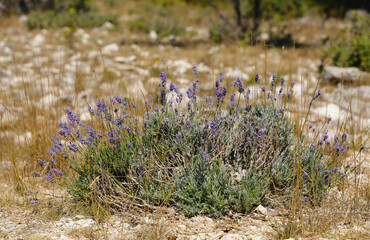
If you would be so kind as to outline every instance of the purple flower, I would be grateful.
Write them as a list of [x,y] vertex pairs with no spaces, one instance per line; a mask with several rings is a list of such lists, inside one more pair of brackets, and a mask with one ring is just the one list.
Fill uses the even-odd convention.
[[74,143],[72,143],[68,145],[68,147],[71,151],[76,152],[78,151],[78,146]]
[[251,110],[251,105],[249,103],[247,106],[246,104],[245,111],[248,112]]
[[187,95],[190,100],[194,95],[194,94],[191,88],[189,88],[186,92]]
[[224,77],[224,73],[222,72],[220,72],[220,77],[219,78],[220,82],[223,82]]
[[270,90],[272,91],[274,87],[275,83],[277,77],[275,73],[272,77],[271,85],[270,86]]
[[282,86],[279,91],[279,95],[278,93],[279,96],[282,92],[283,90]]
[[247,99],[249,99],[250,93],[251,92],[249,88],[248,88],[246,92],[245,97]]
[[95,115],[94,111],[91,106],[88,106],[88,110],[93,117]]
[[360,148],[359,152],[363,151],[364,153],[365,151],[365,146],[363,144]]
[[325,182],[329,182],[333,179],[332,178],[331,176],[327,176],[325,180],[327,181]]
[[123,104],[123,109],[126,110],[130,109],[129,108],[129,106],[125,100]]
[[256,72],[255,80],[256,84],[258,82],[259,78],[258,72],[257,74]]
[[308,197],[306,196],[304,196],[304,202],[307,202],[308,201]]
[[135,102],[131,101],[130,104],[133,108],[137,109],[138,107],[133,103]]
[[259,129],[258,132],[258,133],[261,137],[264,133],[264,130],[263,129]]
[[236,78],[238,79],[234,82],[234,87],[238,87],[238,92],[240,93],[244,92],[244,86],[240,78]]
[[258,158],[258,154],[254,154],[254,158],[257,159]]
[[313,100],[316,100],[321,94],[321,90],[319,89],[317,94],[313,97]]
[[246,138],[247,143],[248,141],[249,143],[251,139],[248,135]]
[[213,120],[212,120],[210,124],[210,127],[212,131],[211,131],[213,135],[216,131],[217,123],[217,122]]
[[64,174],[61,170],[54,168],[53,167],[53,172],[58,175],[61,176],[65,175]]
[[75,113],[68,109],[65,109],[66,112],[69,120],[73,123],[78,121],[79,120],[76,113]]
[[199,80],[198,81],[199,78],[198,71],[197,71],[195,63],[192,68],[195,76],[198,82]]
[[328,117],[327,122],[329,124],[331,120],[331,117]]
[[280,86],[283,87],[285,81],[284,77],[282,77],[280,82]]
[[99,113],[104,112],[106,112],[106,108],[105,103],[101,100],[99,100],[96,104],[96,105],[98,109]]
[[197,82],[193,81],[192,85],[193,83],[193,91],[194,95],[196,93],[198,93],[197,88]]
[[292,90],[294,88],[295,82],[296,81],[292,81],[291,86]]
[[160,77],[162,81],[159,85],[159,88],[163,88],[165,89],[166,87],[166,83],[167,81],[166,76],[167,78],[166,73],[162,72],[161,72],[159,76]]
[[56,161],[52,158],[50,158],[48,159],[51,164],[51,165],[55,166],[56,165]]
[[221,89],[217,89],[216,92],[216,96],[219,102],[222,102],[223,96],[224,96],[222,90]]
[[160,102],[163,106],[165,103],[166,96],[165,91],[161,91],[160,96]]
[[155,106],[157,107],[154,107],[155,112],[158,112],[159,110],[159,105]]
[[122,101],[122,98],[117,96],[114,97],[118,104],[119,102],[121,105]]
[[187,123],[188,128],[191,128],[191,120],[188,120]]
[[128,142],[127,145],[128,148],[131,148],[132,147],[132,143],[130,142]]
[[316,151],[316,145],[314,144],[313,143],[310,149],[310,152],[313,153],[317,152]]
[[60,135],[64,137],[68,137],[66,136],[71,134],[71,129],[68,125],[67,123],[60,122],[59,125],[61,128],[61,130],[59,132]]
[[38,162],[42,165],[44,166],[48,166],[49,164],[42,160],[43,159],[38,158]]
[[54,180],[54,178],[48,175],[49,176],[44,177],[50,182],[53,182]]
[[230,103],[229,108],[232,109],[234,108],[232,107],[234,107],[236,102],[235,97],[235,93],[233,93],[230,97]]
[[34,171],[33,170],[32,175],[35,177],[40,177],[40,174],[38,172]]
[[169,155],[174,159],[175,159],[175,155],[171,152],[169,152]]
[[266,87],[264,86],[260,86],[261,91],[264,92],[265,92]]
[[206,151],[203,151],[202,157],[206,160],[210,159],[209,158],[209,156]]
[[121,126],[124,122],[125,124],[124,117],[123,119],[120,115],[120,117],[116,119],[114,123],[116,124],[114,125]]

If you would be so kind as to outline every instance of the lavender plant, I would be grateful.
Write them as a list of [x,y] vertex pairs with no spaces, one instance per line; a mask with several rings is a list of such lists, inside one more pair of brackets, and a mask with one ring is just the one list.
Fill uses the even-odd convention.
[[[302,182],[301,193],[305,201],[318,202],[328,187],[347,175],[348,169],[339,169],[338,160],[348,148],[347,137],[337,138],[330,144],[327,132],[316,142],[305,140],[303,135],[296,135],[297,127],[285,114],[288,101],[293,95],[294,81],[290,84],[287,95],[282,93],[284,78],[280,80],[280,90],[275,94],[276,75],[273,75],[269,93],[264,85],[260,86],[261,93],[256,101],[251,101],[249,88],[245,89],[240,77],[227,89],[222,72],[215,83],[214,98],[208,96],[200,97],[197,88],[199,76],[195,65],[193,69],[196,79],[186,92],[186,97],[174,83],[168,84],[166,73],[160,73],[159,99],[151,98],[142,105],[145,110],[143,116],[136,115],[138,107],[134,102],[117,97],[112,98],[110,105],[98,100],[95,108],[88,107],[93,120],[88,123],[81,122],[77,114],[66,108],[68,122],[60,123],[59,137],[51,138],[54,145],[48,149],[52,157],[48,161],[38,160],[43,169],[41,174],[51,183],[66,182],[70,193],[76,200],[87,203],[97,200],[102,204],[110,207],[137,206],[156,206],[166,204],[176,207],[186,216],[201,214],[220,216],[229,211],[248,213],[257,205],[266,202],[265,194],[289,194],[298,177]],[[260,84],[259,75],[255,75],[256,86]],[[320,89],[312,101],[316,100],[321,94]],[[320,130],[326,129],[329,122]]]

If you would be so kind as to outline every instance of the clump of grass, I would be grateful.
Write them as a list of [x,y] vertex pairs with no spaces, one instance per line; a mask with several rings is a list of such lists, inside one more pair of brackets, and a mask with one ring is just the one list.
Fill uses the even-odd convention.
[[[39,160],[45,178],[52,183],[67,183],[68,191],[76,200],[96,207],[104,212],[117,208],[135,207],[141,209],[152,209],[165,205],[174,206],[186,216],[205,214],[218,217],[231,211],[246,213],[251,212],[255,206],[267,202],[265,195],[274,194],[282,197],[284,206],[290,204],[292,195],[299,201],[314,204],[319,203],[326,191],[347,176],[354,168],[341,168],[339,159],[345,155],[349,147],[345,133],[330,141],[327,130],[330,119],[318,130],[311,124],[307,130],[316,133],[312,139],[306,139],[302,130],[305,124],[297,126],[287,115],[294,92],[294,81],[286,84],[283,77],[277,85],[277,75],[273,76],[269,87],[263,84],[257,73],[255,79],[255,96],[251,96],[251,88],[246,88],[239,77],[230,88],[224,84],[222,72],[215,84],[215,98],[208,96],[200,96],[197,88],[199,80],[198,71],[193,66],[196,79],[186,92],[186,97],[179,90],[179,86],[167,83],[167,77],[165,73],[160,74],[161,81],[158,86],[159,99],[145,99],[141,105],[117,96],[111,99],[110,105],[98,100],[96,108],[88,107],[93,119],[89,122],[82,122],[74,111],[66,109],[68,121],[59,123],[60,128],[59,137],[50,138],[54,145],[48,149],[52,157],[47,161]],[[319,89],[313,96],[310,106],[322,94]],[[140,108],[145,111],[140,117]]]

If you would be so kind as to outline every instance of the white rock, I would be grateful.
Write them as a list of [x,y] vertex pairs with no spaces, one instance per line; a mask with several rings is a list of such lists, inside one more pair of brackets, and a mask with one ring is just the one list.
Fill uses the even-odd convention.
[[179,228],[186,229],[186,226],[182,224],[178,225]]
[[352,67],[345,68],[333,66],[326,66],[324,70],[323,69],[322,77],[324,81],[328,81],[341,82],[342,80],[342,76],[344,81],[349,81],[353,82],[354,81],[370,79],[370,74],[365,72],[360,71],[358,68]]
[[238,234],[227,234],[225,235],[221,238],[219,239],[224,240],[241,240],[248,239],[247,236]]
[[26,22],[28,20],[28,16],[26,15],[21,15],[18,20],[21,22]]
[[104,23],[101,27],[104,29],[109,29],[107,30],[114,28],[114,24],[112,24],[112,23],[108,21]]
[[33,46],[38,46],[42,45],[45,41],[45,37],[41,34],[38,34],[32,39],[30,44]]
[[177,75],[182,75],[186,73],[186,72],[192,68],[192,64],[191,64],[187,61],[183,59],[179,59],[172,62],[171,60],[167,61],[167,65],[171,68],[174,69],[174,74]]
[[246,73],[242,72],[239,68],[234,68],[228,67],[225,72],[225,76],[236,80],[236,78],[240,78],[239,77],[243,80],[245,80],[249,79],[249,77]]
[[215,46],[209,49],[208,54],[213,54],[219,51],[224,48],[224,47],[223,43],[222,45]]
[[157,40],[158,37],[156,32],[153,30],[151,30],[149,34],[149,38],[152,40]]
[[12,56],[0,56],[0,62],[7,63],[11,63],[13,60]]
[[326,106],[320,107],[321,108],[312,109],[312,112],[320,116],[325,117],[329,117],[329,116],[334,120],[335,120],[339,119],[340,115],[340,107],[333,103],[331,103]]
[[91,114],[88,112],[82,112],[84,113],[80,114],[80,120],[83,122],[87,122],[91,120]]
[[109,44],[102,48],[102,53],[108,55],[110,55],[118,51],[119,51],[119,47],[118,44],[114,43],[110,44]]
[[40,101],[39,100],[41,106],[46,106],[46,107],[51,105],[57,102],[59,99],[58,97],[50,93],[49,94],[41,98]]
[[264,215],[268,214],[267,213],[267,209],[261,205],[259,205],[256,209],[257,213]]
[[132,55],[128,57],[119,56],[115,57],[115,61],[121,63],[125,63],[132,62],[136,60],[136,56],[134,55]]
[[260,37],[259,35],[259,40],[264,41],[265,41],[269,39],[269,34],[267,33],[261,33]]

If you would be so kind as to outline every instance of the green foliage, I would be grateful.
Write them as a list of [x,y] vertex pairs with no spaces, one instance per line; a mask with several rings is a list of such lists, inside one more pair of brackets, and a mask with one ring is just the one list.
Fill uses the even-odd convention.
[[324,50],[322,57],[323,61],[327,58],[332,58],[334,66],[349,67],[357,67],[364,71],[370,72],[370,34],[369,36],[370,28],[370,17],[364,18],[358,18],[353,24],[353,26],[350,32],[351,37],[348,38],[344,36],[338,43],[334,44],[328,50]]
[[[261,13],[261,17],[267,19],[276,17],[281,20],[290,17],[298,17],[303,15],[307,9],[307,2],[299,0],[261,0],[261,7],[260,5]],[[245,16],[253,16],[254,12],[253,5],[255,0],[246,0],[244,8],[245,10]]]
[[221,43],[222,41],[228,37],[229,33],[229,32],[225,26],[219,23],[216,23],[210,30],[210,39],[215,42],[217,43]]
[[96,27],[102,26],[105,22],[110,22],[115,25],[118,25],[118,19],[117,15],[109,15],[105,16],[94,13],[85,13],[77,14],[75,11],[71,10],[68,12],[59,12],[61,13],[51,11],[47,12],[40,12],[36,11],[30,13],[29,18],[27,22],[27,26],[31,29],[38,28],[46,28],[73,27],[87,28]]
[[154,30],[158,35],[163,37],[171,35],[178,36],[184,34],[185,30],[184,27],[182,27],[180,23],[176,18],[169,21],[164,18],[160,17],[158,17],[155,19],[146,20],[146,19],[142,17],[130,23],[130,30],[133,31],[138,31],[148,33],[151,31],[149,30]]
[[20,0],[4,0],[1,2],[5,5],[6,11],[9,14],[15,13],[20,15],[20,13],[25,14],[35,11],[47,11],[64,12],[70,10],[68,9],[73,9],[78,12],[88,12],[95,9],[96,7],[92,0],[66,0],[62,1],[56,0],[34,0],[30,1]]

